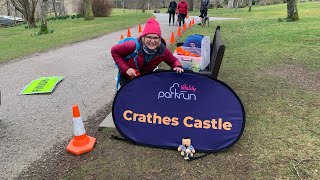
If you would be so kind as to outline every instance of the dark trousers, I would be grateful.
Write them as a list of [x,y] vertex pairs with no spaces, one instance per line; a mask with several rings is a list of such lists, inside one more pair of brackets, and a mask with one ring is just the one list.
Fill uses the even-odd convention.
[[175,21],[175,12],[169,12],[169,25],[171,22],[171,16],[173,20],[172,22],[174,25]]
[[179,26],[181,26],[181,22],[182,22],[182,26],[185,22],[185,19],[187,14],[179,14]]

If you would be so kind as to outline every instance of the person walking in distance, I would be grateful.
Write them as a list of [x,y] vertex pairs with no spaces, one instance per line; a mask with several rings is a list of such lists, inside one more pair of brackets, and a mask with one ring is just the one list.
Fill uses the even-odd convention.
[[204,18],[207,18],[207,13],[209,5],[209,0],[201,0],[200,9],[200,17],[199,15],[200,19],[200,23],[197,25],[201,25],[203,26],[205,25],[205,21],[206,19]]
[[169,27],[171,24],[171,20],[172,18],[172,23],[174,26],[175,18],[175,14],[177,6],[177,2],[176,4],[175,0],[172,0],[169,4],[168,8],[169,18]]
[[188,13],[188,5],[186,1],[187,0],[180,0],[180,2],[178,4],[177,8],[177,12],[179,15],[179,26],[183,25],[185,23],[185,19]]

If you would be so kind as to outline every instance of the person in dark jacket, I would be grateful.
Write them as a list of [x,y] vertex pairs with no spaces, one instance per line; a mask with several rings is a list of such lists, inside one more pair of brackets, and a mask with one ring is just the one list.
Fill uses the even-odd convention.
[[200,9],[200,17],[199,15],[200,19],[200,23],[197,25],[205,25],[204,23],[204,19],[202,18],[207,18],[207,13],[209,5],[209,1],[211,0],[201,0]]
[[118,66],[121,74],[120,79],[120,86],[122,86],[130,79],[138,75],[137,71],[141,74],[153,72],[156,67],[163,61],[167,64],[174,70],[179,73],[183,72],[182,66],[180,62],[171,52],[166,46],[165,42],[161,36],[161,30],[158,22],[153,18],[149,18],[147,22],[141,35],[136,39],[140,42],[140,47],[138,55],[136,59],[137,65],[134,61],[134,58],[130,58],[127,60],[123,59],[134,52],[136,48],[136,43],[133,41],[127,41],[121,44],[117,44],[111,48],[111,54],[115,62]]
[[175,19],[175,14],[177,6],[177,4],[174,0],[170,2],[168,7],[169,19],[169,27],[171,24],[171,17],[173,21],[172,22],[173,26],[174,25]]
[[181,26],[181,22],[182,22],[182,26],[185,22],[185,19],[188,13],[188,5],[186,1],[187,0],[180,0],[179,4],[178,2],[177,10],[177,14],[179,14],[179,26]]

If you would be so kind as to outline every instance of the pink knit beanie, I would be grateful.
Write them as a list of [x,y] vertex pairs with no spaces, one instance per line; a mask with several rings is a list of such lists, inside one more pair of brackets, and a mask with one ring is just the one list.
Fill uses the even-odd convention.
[[159,23],[153,18],[149,18],[146,23],[146,24],[142,33],[139,37],[139,39],[144,36],[148,34],[157,34],[160,38],[161,36],[161,31]]

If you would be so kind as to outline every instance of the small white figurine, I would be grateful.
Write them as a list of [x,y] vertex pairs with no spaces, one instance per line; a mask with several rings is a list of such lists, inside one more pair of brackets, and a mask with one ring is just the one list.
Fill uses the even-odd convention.
[[182,146],[181,144],[178,148],[179,153],[181,150],[181,156],[183,156],[185,160],[187,160],[191,157],[193,157],[193,155],[195,152],[195,150],[191,144],[191,139],[187,137],[186,137],[182,139]]

